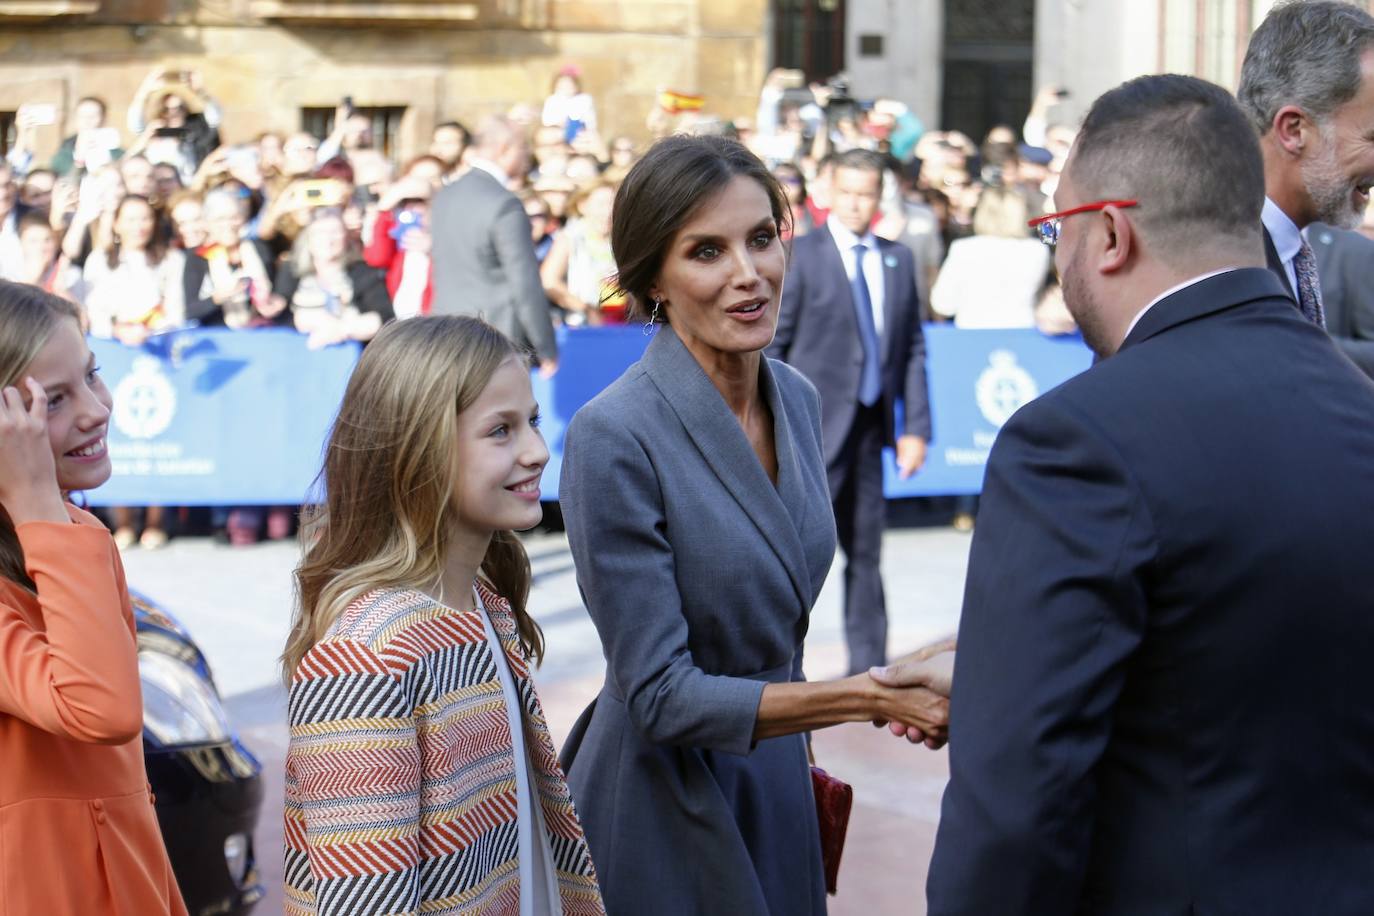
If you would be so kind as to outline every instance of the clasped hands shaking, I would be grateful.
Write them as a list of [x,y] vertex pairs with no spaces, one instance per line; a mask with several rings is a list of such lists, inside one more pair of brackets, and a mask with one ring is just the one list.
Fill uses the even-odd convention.
[[948,740],[949,703],[954,667],[956,641],[951,638],[927,646],[887,665],[870,669],[868,676],[879,688],[879,707],[886,714],[873,720],[875,727],[886,726],[894,736],[904,737],[913,744],[922,743],[932,750],[941,748]]

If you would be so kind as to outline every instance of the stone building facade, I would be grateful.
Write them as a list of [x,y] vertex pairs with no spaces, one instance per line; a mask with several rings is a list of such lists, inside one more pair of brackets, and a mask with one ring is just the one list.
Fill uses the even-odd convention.
[[519,102],[541,105],[559,68],[572,64],[582,70],[584,87],[596,97],[603,135],[645,135],[645,118],[660,88],[704,95],[710,111],[726,118],[752,114],[767,61],[767,0],[309,0],[0,0],[0,119],[10,119],[21,103],[54,105],[57,124],[39,130],[39,155],[51,152],[66,131],[77,99],[97,94],[110,104],[110,123],[123,129],[125,109],[146,73],[154,66],[202,71],[206,87],[225,109],[224,142],[244,142],[263,130],[293,131],[313,122],[349,96],[360,109],[384,112],[391,128],[392,155],[400,159],[424,149],[433,124],[453,117],[468,123]]
[[[844,64],[851,74],[854,92],[861,97],[888,95],[905,101],[930,126],[956,127],[975,134],[998,122],[1018,123],[1038,87],[1057,84],[1070,92],[1051,114],[1055,122],[1077,124],[1094,98],[1125,80],[1148,73],[1171,72],[1198,76],[1235,90],[1249,35],[1274,5],[1275,0],[845,0]],[[1373,12],[1374,0],[1347,0]]]

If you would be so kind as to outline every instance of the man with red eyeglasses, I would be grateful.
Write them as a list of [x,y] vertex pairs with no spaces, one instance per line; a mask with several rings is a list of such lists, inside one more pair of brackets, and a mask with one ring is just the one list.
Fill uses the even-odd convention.
[[1057,213],[1035,222],[1053,248],[1067,306],[1100,359],[1091,369],[1023,407],[1002,429],[991,453],[971,555],[951,687],[950,772],[927,888],[931,916],[1205,914],[1364,916],[1374,912],[1374,712],[1374,562],[1374,387],[1298,309],[1266,265],[1260,223],[1265,176],[1253,129],[1226,90],[1190,77],[1166,75],[1133,80],[1097,99],[1082,126],[1055,195]]

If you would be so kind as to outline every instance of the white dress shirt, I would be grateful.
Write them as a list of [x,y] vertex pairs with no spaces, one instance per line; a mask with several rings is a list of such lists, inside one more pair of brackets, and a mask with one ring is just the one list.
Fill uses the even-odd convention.
[[1298,253],[1303,242],[1301,231],[1288,215],[1266,196],[1262,211],[1262,223],[1272,239],[1276,251],[1281,261],[1292,291],[1297,294],[1298,284],[1293,260]]
[[827,226],[839,250],[849,280],[852,285],[856,272],[854,247],[862,242],[866,247],[863,264],[863,271],[872,306],[875,329],[880,340],[884,330],[884,266],[877,239],[870,230],[861,238],[839,223],[832,215],[827,222]]

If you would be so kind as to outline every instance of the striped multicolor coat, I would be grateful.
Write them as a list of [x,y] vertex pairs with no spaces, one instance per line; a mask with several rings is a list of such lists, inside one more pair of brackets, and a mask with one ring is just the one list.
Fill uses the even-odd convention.
[[[375,590],[352,603],[323,639],[305,655],[294,676],[289,699],[290,746],[285,766],[285,911],[290,916],[349,914],[520,914],[516,777],[512,741],[501,684],[479,611],[459,613],[412,589]],[[530,678],[508,602],[479,584],[479,592],[505,651],[524,710],[526,737],[558,877],[563,912],[569,916],[604,914],[593,865]]]

